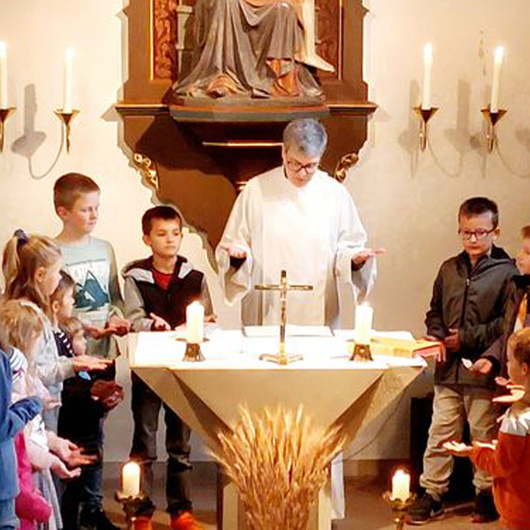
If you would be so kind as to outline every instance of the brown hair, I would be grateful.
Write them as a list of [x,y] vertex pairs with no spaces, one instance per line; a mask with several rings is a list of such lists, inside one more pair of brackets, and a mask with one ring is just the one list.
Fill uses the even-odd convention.
[[78,332],[84,332],[84,328],[83,324],[79,318],[75,317],[71,317],[66,319],[60,323],[60,328],[71,340]]
[[71,210],[78,198],[85,194],[101,191],[100,190],[99,186],[89,177],[79,173],[67,173],[59,178],[55,183],[53,193],[54,206],[56,211],[61,207]]
[[510,336],[508,340],[508,346],[511,350],[515,359],[521,363],[524,363],[530,365],[530,328],[527,327],[517,331]]
[[61,302],[65,294],[69,289],[73,289],[75,285],[75,281],[73,279],[68,273],[63,270],[60,271],[61,278],[55,290],[50,297],[50,303],[56,301]]
[[492,215],[493,230],[497,228],[499,223],[499,210],[497,204],[492,200],[486,197],[473,197],[468,199],[461,204],[458,214],[458,221],[462,217],[473,217],[487,213],[491,213]]
[[170,220],[177,220],[179,224],[180,228],[182,228],[182,219],[181,215],[177,212],[175,208],[168,206],[157,206],[149,209],[143,214],[141,222],[142,226],[142,230],[143,234],[148,236],[151,232],[153,221],[157,219]]
[[[27,357],[33,342],[44,330],[44,322],[42,313],[34,305],[22,300],[7,300],[0,305],[0,325],[3,329],[7,346],[16,348],[23,352]],[[29,363],[32,360],[28,359]]]
[[521,232],[522,238],[525,239],[529,239],[530,237],[530,225],[525,225],[527,226],[522,227]]
[[17,230],[14,236],[9,240],[4,249],[2,267],[5,280],[5,294],[7,299],[27,298],[41,308],[45,313],[49,315],[49,297],[42,292],[39,286],[35,281],[35,274],[40,267],[49,268],[56,264],[61,258],[60,248],[49,238],[36,235],[27,235],[21,230]]

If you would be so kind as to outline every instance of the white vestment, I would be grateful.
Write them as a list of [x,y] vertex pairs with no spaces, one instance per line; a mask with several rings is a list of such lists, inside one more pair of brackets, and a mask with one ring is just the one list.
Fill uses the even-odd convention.
[[301,188],[295,187],[285,176],[282,166],[250,180],[235,202],[221,242],[226,245],[234,244],[247,252],[247,258],[239,269],[231,268],[228,253],[218,246],[216,253],[225,300],[231,305],[242,300],[242,321],[244,325],[277,325],[279,318],[279,296],[277,292],[255,291],[253,285],[266,283],[279,284],[281,270],[286,269],[289,283],[313,285],[313,292],[289,292],[287,306],[289,324],[340,326],[339,315],[338,277],[353,288],[356,302],[362,301],[375,281],[375,259],[370,259],[359,271],[352,271],[351,257],[365,248],[366,234],[352,199],[345,187],[322,171],[317,171],[307,185]]

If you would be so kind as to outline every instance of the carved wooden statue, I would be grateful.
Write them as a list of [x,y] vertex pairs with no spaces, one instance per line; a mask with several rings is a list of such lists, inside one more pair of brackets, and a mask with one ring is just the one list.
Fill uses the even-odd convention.
[[334,67],[317,55],[315,48],[315,15],[314,0],[197,0],[195,7],[195,45],[196,55],[190,72],[175,84],[175,93],[180,96],[217,98],[231,96],[259,98],[295,97],[308,98],[322,98],[322,89],[306,66],[332,71]]

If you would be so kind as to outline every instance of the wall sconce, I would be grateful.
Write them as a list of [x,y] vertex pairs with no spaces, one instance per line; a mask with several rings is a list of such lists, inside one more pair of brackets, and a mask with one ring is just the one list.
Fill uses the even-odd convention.
[[69,153],[70,147],[70,138],[71,124],[73,120],[81,111],[73,109],[67,112],[62,109],[56,109],[55,112],[56,115],[60,120],[64,128],[64,135],[66,146],[67,153]]
[[414,111],[419,115],[420,119],[420,128],[419,135],[420,149],[424,151],[427,145],[428,135],[428,128],[427,124],[431,118],[439,109],[438,107],[432,107],[425,109],[420,106],[414,107]]
[[482,113],[486,121],[486,133],[487,147],[488,153],[492,152],[497,143],[497,138],[496,131],[495,127],[499,120],[506,114],[507,110],[503,109],[499,109],[494,112],[491,110],[491,106],[489,106],[481,110],[481,114]]
[[0,108],[0,153],[3,152],[5,133],[5,124],[8,118],[15,112],[16,108],[14,107],[9,107],[5,108]]

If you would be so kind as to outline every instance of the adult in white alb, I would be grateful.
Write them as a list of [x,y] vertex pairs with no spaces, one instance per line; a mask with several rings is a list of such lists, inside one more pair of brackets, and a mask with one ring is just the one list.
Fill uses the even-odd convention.
[[255,284],[279,282],[281,269],[286,269],[290,284],[312,284],[313,292],[290,292],[288,299],[288,324],[339,326],[338,277],[353,288],[356,302],[362,301],[375,281],[375,255],[380,251],[366,248],[366,233],[350,195],[344,186],[318,168],[327,143],[327,135],[323,126],[315,120],[305,119],[291,122],[284,131],[282,154],[283,165],[250,180],[236,201],[216,253],[224,295],[228,305],[242,301],[242,321],[244,325],[265,325],[278,324],[278,293],[253,290]]

